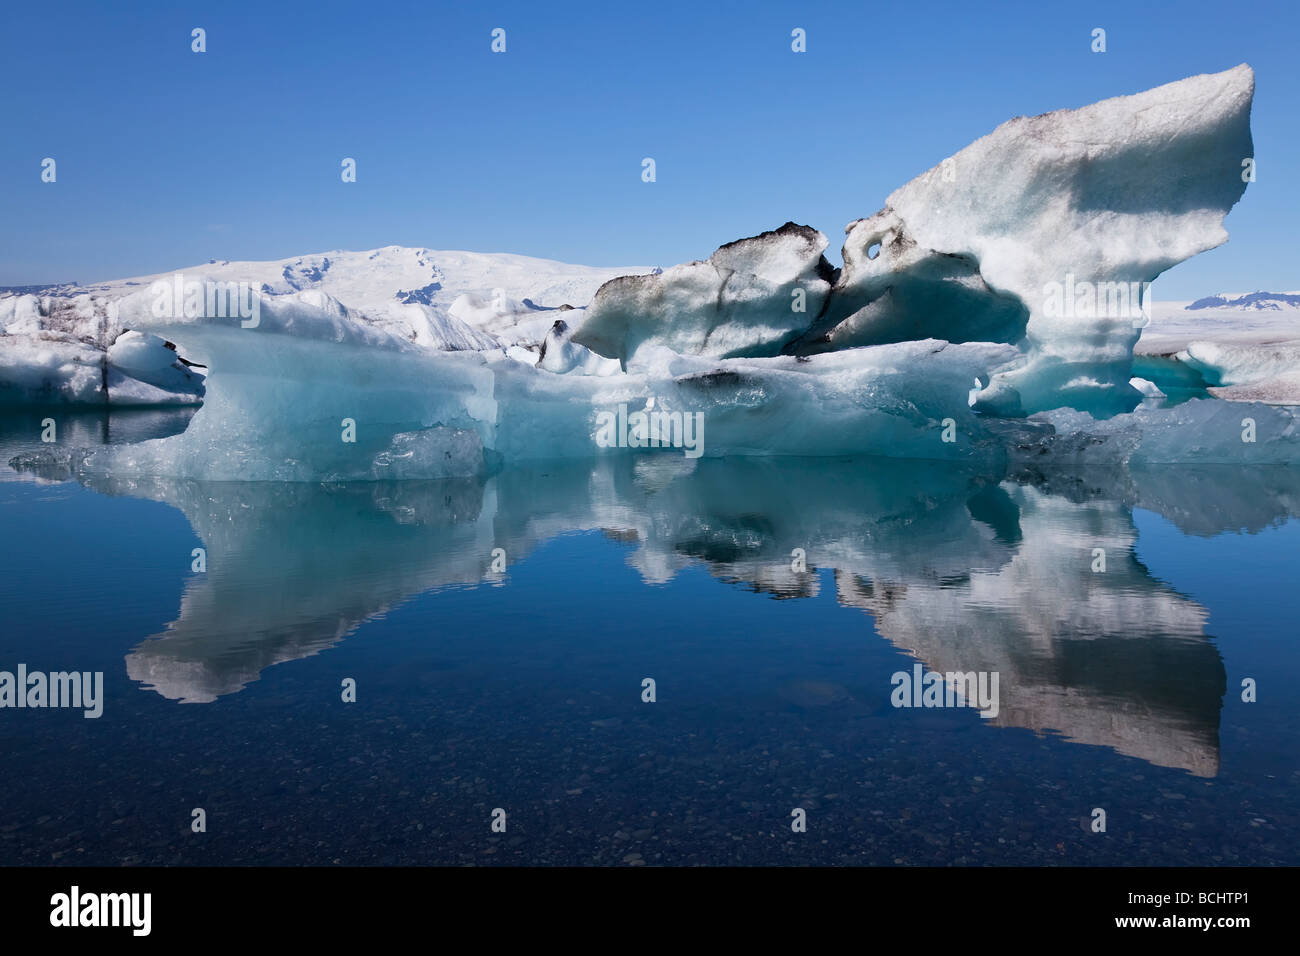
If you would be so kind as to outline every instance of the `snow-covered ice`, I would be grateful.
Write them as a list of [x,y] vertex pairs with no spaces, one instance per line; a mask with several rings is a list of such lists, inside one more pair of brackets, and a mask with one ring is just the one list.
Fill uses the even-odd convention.
[[[1141,397],[1129,386],[1131,352],[1142,325],[1095,300],[1091,307],[1054,315],[1049,290],[1054,284],[1093,289],[1147,283],[1174,265],[1227,240],[1222,220],[1246,189],[1241,161],[1254,155],[1249,124],[1254,72],[1245,64],[1226,72],[1193,77],[1135,95],[1008,122],[891,194],[882,213],[849,226],[844,271],[831,298],[858,285],[870,290],[883,270],[911,277],[944,256],[974,265],[991,295],[1014,297],[1027,311],[1024,363],[996,374],[979,398],[979,407],[1002,414],[1023,414],[1063,406],[1104,413],[1131,410]],[[1009,339],[1019,330],[1011,313],[972,311],[986,334],[1002,331]],[[945,280],[964,293],[973,279]],[[880,244],[875,260],[863,251]]]
[[776,230],[723,245],[705,261],[674,266],[656,275],[620,277],[602,285],[592,302],[574,340],[599,353],[625,362],[644,344],[669,347],[680,353],[718,357],[777,355],[798,334],[805,323],[821,313],[830,290],[833,271],[823,254],[829,241],[821,232],[789,221]]

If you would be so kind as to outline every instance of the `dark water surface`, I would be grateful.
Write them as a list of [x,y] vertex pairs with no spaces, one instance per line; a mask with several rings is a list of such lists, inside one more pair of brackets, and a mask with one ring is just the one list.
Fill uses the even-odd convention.
[[[17,473],[1,463],[39,443],[39,413],[0,418],[0,669],[103,671],[104,715],[86,720],[79,709],[0,709],[0,863],[1059,864],[1300,864],[1300,521],[1300,477],[1294,469],[1172,468],[1157,471],[986,476],[945,465],[874,460],[686,460],[676,455],[538,467],[479,480],[326,486],[68,479],[68,475]],[[936,671],[997,673],[998,716],[986,719],[971,707],[894,708],[891,676],[918,663]],[[187,412],[60,418],[66,443],[134,440],[183,430]],[[191,811],[206,810],[207,832],[191,832]],[[807,833],[791,832],[793,809],[806,811]],[[193,548],[206,549],[206,572],[191,571]],[[1257,681],[1257,702],[1242,702],[1244,679]],[[490,829],[494,808],[506,810],[506,832]],[[1093,809],[1105,809],[1106,832],[1092,832]],[[347,678],[356,680],[356,703],[340,700]],[[655,680],[656,701],[642,702],[643,679]]]

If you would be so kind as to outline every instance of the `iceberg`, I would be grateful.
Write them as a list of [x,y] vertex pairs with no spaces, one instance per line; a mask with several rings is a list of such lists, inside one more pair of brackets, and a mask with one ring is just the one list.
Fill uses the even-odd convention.
[[[1065,406],[1106,415],[1133,410],[1143,398],[1130,384],[1133,347],[1148,319],[1145,286],[1170,267],[1227,240],[1222,219],[1247,189],[1242,162],[1254,160],[1249,118],[1254,86],[1253,70],[1244,64],[1226,72],[1192,77],[1132,96],[1009,121],[893,192],[880,212],[847,225],[842,269],[834,272],[822,257],[823,235],[795,224],[720,248],[707,262],[669,268],[663,275],[612,280],[599,290],[575,339],[602,354],[624,359],[643,342],[714,356],[762,355],[774,349],[800,354],[927,338],[956,342],[989,341],[1020,345],[1024,354],[982,386],[976,405],[991,413],[1014,416]],[[807,288],[808,312],[790,310],[791,291]]]
[[1210,398],[1195,399],[1169,407],[1143,405],[1127,414],[1100,421],[1083,412],[1063,408],[1033,416],[1027,424],[1042,424],[1048,429],[1039,441],[1022,440],[1012,448],[1013,457],[1085,464],[1273,464],[1300,463],[1300,420],[1292,409],[1259,403],[1239,403]]
[[204,376],[185,364],[161,338],[127,340],[120,349],[103,350],[64,335],[39,331],[34,333],[0,336],[0,405],[142,406],[199,405],[204,393]]
[[265,299],[257,328],[242,328],[238,319],[136,319],[156,333],[178,341],[210,367],[205,402],[183,434],[139,444],[105,447],[88,454],[83,467],[98,473],[138,473],[217,480],[347,480],[397,476],[391,466],[400,461],[401,477],[437,478],[479,475],[506,462],[630,453],[650,444],[603,448],[597,440],[598,416],[621,408],[667,418],[699,415],[707,425],[705,455],[805,455],[881,453],[929,458],[997,457],[999,438],[983,430],[965,398],[972,381],[1013,356],[1010,346],[985,343],[954,345],[933,340],[901,343],[855,354],[720,360],[681,355],[666,348],[643,349],[626,372],[567,339],[567,328],[554,327],[534,365],[505,350],[433,351],[373,327],[357,324],[337,302],[322,310],[299,295]]
[[84,294],[63,298],[24,293],[0,296],[0,405],[144,406],[197,405],[203,397],[203,375],[181,359],[170,344],[160,338],[126,330],[118,323],[116,301]]
[[[892,193],[879,213],[848,224],[840,269],[827,262],[825,235],[795,222],[721,246],[706,260],[661,269],[602,270],[511,256],[389,248],[363,253],[338,252],[271,263],[210,262],[189,275],[207,286],[246,285],[257,315],[159,308],[154,282],[181,282],[179,274],[0,298],[0,387],[30,399],[43,389],[70,401],[203,401],[184,433],[135,445],[57,453],[89,473],[229,480],[374,480],[479,476],[515,462],[628,454],[731,456],[866,455],[1007,463],[1300,463],[1296,413],[1283,404],[1300,390],[1294,343],[1236,354],[1230,342],[1148,338],[1149,282],[1167,268],[1226,240],[1222,219],[1246,189],[1253,73],[1244,65],[1076,109],[1011,120]],[[698,447],[682,448],[686,422],[697,423]],[[603,439],[609,421],[618,421],[617,442]]]
[[[990,290],[1016,297],[1028,311],[1025,360],[1018,367],[997,373],[979,397],[979,407],[1002,414],[1024,414],[1064,406],[1105,414],[1134,409],[1140,398],[1130,386],[1132,350],[1146,319],[1139,303],[1118,301],[1121,290],[1143,287],[1167,269],[1228,239],[1221,221],[1247,188],[1242,164],[1254,157],[1249,121],[1254,88],[1253,71],[1246,64],[1225,72],[1194,77],[1131,96],[1110,99],[1087,107],[1012,120],[953,156],[954,176],[945,179],[942,165],[891,194],[887,207],[902,220],[902,234],[934,255],[970,256]],[[845,245],[869,243],[877,233],[865,223],[852,227]],[[1055,309],[1054,291],[1079,289],[1074,302]]]
[[22,334],[0,336],[0,404],[101,404],[105,402],[104,381],[106,371],[101,353],[81,343],[52,336],[48,337]]

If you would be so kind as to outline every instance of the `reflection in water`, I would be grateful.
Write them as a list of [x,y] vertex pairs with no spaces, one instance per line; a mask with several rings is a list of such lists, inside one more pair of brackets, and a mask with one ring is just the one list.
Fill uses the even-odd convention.
[[483,487],[477,481],[457,481],[329,488],[315,485],[261,483],[233,484],[149,482],[131,489],[182,509],[205,548],[206,573],[194,575],[181,597],[180,615],[157,640],[147,641],[127,657],[127,674],[170,698],[202,703],[239,690],[269,665],[311,655],[345,637],[362,622],[423,591],[482,579],[492,530],[481,523]]
[[[631,546],[627,560],[647,584],[665,583],[686,566],[702,564],[716,577],[780,599],[811,598],[833,580],[838,601],[871,615],[879,635],[936,671],[998,671],[1001,713],[989,723],[1053,733],[1203,776],[1217,773],[1219,714],[1226,681],[1222,659],[1204,633],[1206,610],[1153,576],[1134,555],[1133,507],[1155,510],[1194,533],[1261,528],[1299,511],[1300,478],[1286,470],[1185,469],[1157,473],[1026,474],[999,480],[938,463],[861,460],[693,460],[657,456],[504,472],[485,480],[329,485],[94,479],[97,491],[158,499],[182,510],[206,548],[207,570],[188,581],[176,621],[127,655],[127,674],[170,699],[202,703],[239,690],[270,665],[316,653],[402,601],[432,589],[504,582],[492,569],[492,549],[504,548],[512,564],[561,533],[594,529]],[[791,559],[801,547],[806,568]]]
[[[103,445],[132,443],[181,434],[197,410],[193,407],[142,409],[111,413],[65,406],[47,407],[34,406],[14,407],[0,406],[0,481],[12,478],[12,472],[2,466],[16,456],[36,458],[55,449],[91,448]],[[29,463],[22,470],[30,476],[66,480],[69,476],[66,466],[33,466]],[[56,442],[53,446],[42,442],[42,435],[47,434],[46,423],[54,422]]]
[[[1125,507],[1108,499],[1073,502],[1026,487],[1010,486],[968,501],[973,523],[984,523],[988,537],[1006,543],[1006,553],[993,563],[974,563],[968,573],[946,579],[930,573],[895,579],[888,571],[865,576],[838,574],[840,600],[874,613],[879,634],[937,670],[998,672],[1003,690],[1001,713],[990,722],[1038,730],[1053,729],[1078,742],[1104,745],[1162,766],[1180,767],[1207,777],[1217,773],[1219,708],[1226,678],[1218,651],[1202,637],[1206,614],[1200,606],[1154,579],[1133,555],[1136,533]],[[1105,571],[1093,571],[1101,555],[1106,557]]]

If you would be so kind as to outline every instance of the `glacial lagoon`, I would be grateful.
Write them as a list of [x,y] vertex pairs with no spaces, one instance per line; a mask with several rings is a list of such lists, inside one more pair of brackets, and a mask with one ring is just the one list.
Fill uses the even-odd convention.
[[[1239,865],[1300,863],[1300,658],[1294,647],[1300,605],[1300,473],[1295,468],[1212,466],[987,473],[949,463],[858,458],[688,458],[676,453],[530,465],[481,478],[367,483],[214,482],[98,477],[0,465],[0,670],[103,672],[102,715],[86,720],[79,709],[0,709],[3,773],[37,782],[0,796],[0,862],[7,864],[522,864]],[[141,440],[183,430],[189,411],[65,415],[62,441],[83,445]],[[899,678],[931,673],[996,675],[996,714],[938,693],[939,705],[898,706]],[[40,411],[0,417],[0,462],[39,448]],[[192,831],[193,809],[203,808],[207,832]],[[495,810],[509,819],[503,834],[489,827]]]

